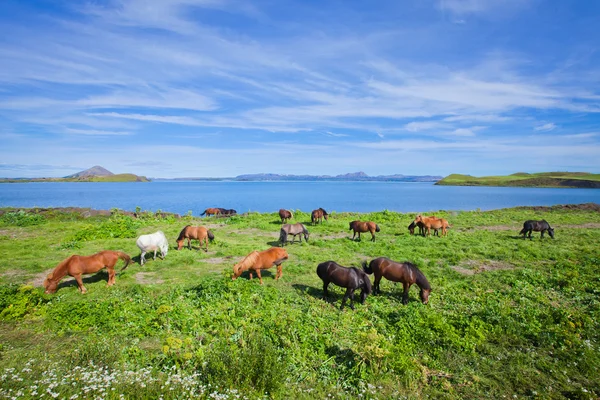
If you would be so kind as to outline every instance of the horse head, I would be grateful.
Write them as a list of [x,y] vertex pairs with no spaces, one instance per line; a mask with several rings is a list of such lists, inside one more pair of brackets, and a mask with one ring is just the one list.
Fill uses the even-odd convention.
[[554,228],[549,227],[547,231],[549,235],[553,240],[554,238]]
[[47,277],[44,282],[45,292],[43,293],[50,294],[55,293],[57,290],[57,286],[58,282],[53,280],[53,273],[49,273]]
[[428,299],[431,292],[431,289],[421,289],[420,293],[420,297],[423,304],[428,304]]

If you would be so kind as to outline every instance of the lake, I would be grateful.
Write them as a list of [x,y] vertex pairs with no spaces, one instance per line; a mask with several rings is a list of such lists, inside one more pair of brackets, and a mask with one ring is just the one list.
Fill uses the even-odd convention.
[[197,216],[209,207],[234,208],[240,213],[249,211],[274,212],[282,208],[309,212],[321,206],[328,211],[345,211],[366,212],[386,210],[402,212],[425,212],[441,210],[485,210],[531,205],[577,204],[591,202],[600,203],[600,190],[594,189],[519,188],[497,187],[436,186],[432,183],[376,182],[292,182],[176,181],[160,181],[145,183],[22,183],[0,184],[0,207],[89,207],[95,209],[107,209],[116,208],[133,211],[139,206],[143,210],[159,210],[184,214],[190,211]]

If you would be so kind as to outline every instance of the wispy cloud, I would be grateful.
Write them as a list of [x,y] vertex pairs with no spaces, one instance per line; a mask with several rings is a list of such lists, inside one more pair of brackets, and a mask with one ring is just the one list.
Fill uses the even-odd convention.
[[553,123],[545,123],[545,124],[537,126],[533,129],[536,131],[550,131],[554,130],[557,126]]

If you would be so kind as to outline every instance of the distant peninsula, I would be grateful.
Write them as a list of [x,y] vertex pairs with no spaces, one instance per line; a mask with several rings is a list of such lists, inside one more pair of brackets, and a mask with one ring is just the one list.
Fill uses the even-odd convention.
[[363,172],[357,172],[334,176],[326,175],[294,175],[266,173],[240,175],[235,177],[211,178],[194,177],[184,178],[165,179],[159,178],[152,179],[158,181],[175,180],[188,180],[211,181],[375,181],[414,182],[435,182],[443,178],[440,176],[433,176],[427,175],[421,176],[396,174],[390,175],[369,176]]
[[583,172],[558,172],[530,173],[519,172],[508,176],[493,176],[475,177],[470,175],[452,174],[442,179],[435,183],[436,185],[459,186],[490,186],[513,187],[538,187],[561,188],[600,188],[600,174],[594,174]]
[[74,174],[59,178],[0,178],[0,183],[15,183],[38,182],[149,182],[148,178],[129,173],[115,174],[100,166],[96,166]]

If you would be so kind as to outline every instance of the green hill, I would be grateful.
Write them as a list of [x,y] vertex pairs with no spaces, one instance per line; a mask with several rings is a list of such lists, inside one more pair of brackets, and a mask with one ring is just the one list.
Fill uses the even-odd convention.
[[523,187],[547,187],[570,188],[600,188],[600,174],[594,174],[582,172],[558,172],[528,173],[520,172],[506,176],[492,176],[476,177],[468,175],[456,174],[452,174],[437,182],[436,185],[460,186],[500,186]]

